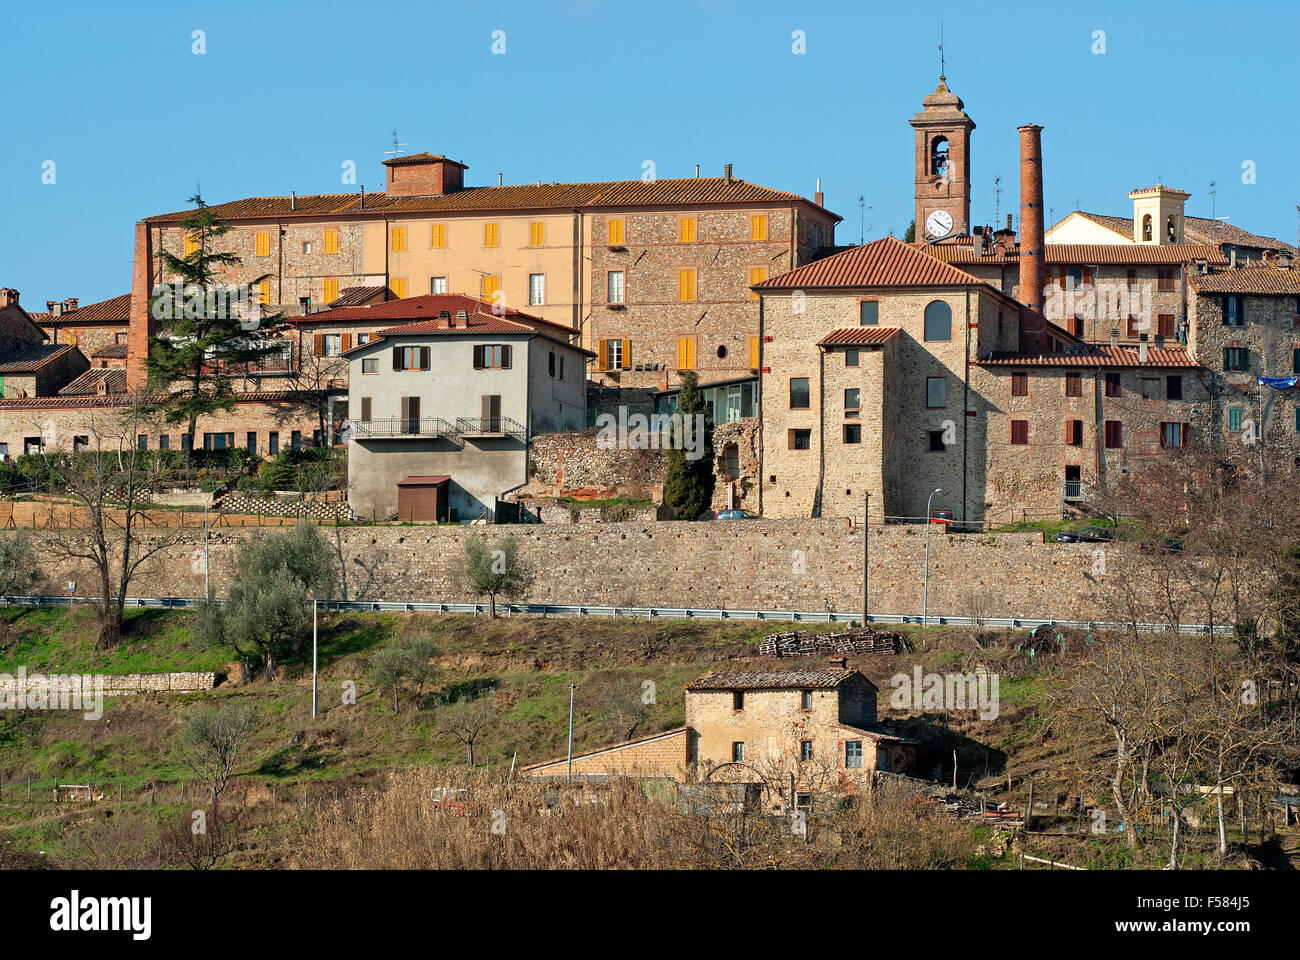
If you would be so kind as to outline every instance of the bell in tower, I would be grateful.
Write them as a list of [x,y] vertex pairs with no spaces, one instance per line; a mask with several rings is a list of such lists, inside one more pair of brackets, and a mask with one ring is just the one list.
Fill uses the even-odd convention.
[[965,112],[963,101],[947,87],[946,78],[941,76],[934,92],[922,100],[923,109],[910,122],[915,131],[915,182],[914,186],[916,234],[918,239],[940,239],[946,236],[970,234],[970,135],[976,125]]

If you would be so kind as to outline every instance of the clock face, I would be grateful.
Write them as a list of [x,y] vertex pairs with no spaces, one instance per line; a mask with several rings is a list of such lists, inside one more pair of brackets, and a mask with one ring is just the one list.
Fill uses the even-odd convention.
[[936,239],[945,237],[952,232],[954,222],[952,216],[946,211],[938,210],[929,214],[925,222],[925,228],[928,235]]

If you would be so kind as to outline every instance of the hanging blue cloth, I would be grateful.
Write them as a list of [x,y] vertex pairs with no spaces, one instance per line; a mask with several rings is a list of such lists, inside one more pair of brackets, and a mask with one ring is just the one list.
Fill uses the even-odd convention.
[[1274,389],[1293,389],[1300,386],[1300,377],[1294,376],[1288,377],[1257,377],[1258,384],[1262,386],[1268,386]]

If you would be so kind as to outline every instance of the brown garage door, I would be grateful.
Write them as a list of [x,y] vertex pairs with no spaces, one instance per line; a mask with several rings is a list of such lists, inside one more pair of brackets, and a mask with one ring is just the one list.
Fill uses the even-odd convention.
[[448,495],[449,477],[441,476],[416,476],[407,478],[398,483],[398,520],[403,521],[444,521],[448,519]]

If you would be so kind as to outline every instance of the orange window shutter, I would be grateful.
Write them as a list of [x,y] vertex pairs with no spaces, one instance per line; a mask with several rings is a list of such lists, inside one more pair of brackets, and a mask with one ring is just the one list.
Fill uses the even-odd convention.
[[759,368],[760,346],[760,338],[756,336],[749,339],[749,366],[754,369]]
[[622,339],[622,369],[631,369],[631,356],[630,339]]
[[406,278],[395,278],[393,281],[393,291],[398,299],[404,299],[407,295],[407,282]]
[[[749,270],[749,283],[751,287],[762,282],[768,278],[768,269],[765,267],[754,267]],[[759,299],[759,294],[755,291],[751,290],[749,293],[750,299],[755,301]]]
[[262,281],[259,285],[260,302],[264,305],[269,305],[270,301],[269,292],[269,281]]
[[768,219],[765,215],[751,216],[751,241],[767,241],[767,234]]
[[338,298],[338,280],[329,279],[324,281],[323,286],[323,300],[326,305],[332,302]]
[[608,239],[610,244],[619,245],[623,243],[624,239],[624,221],[621,219],[614,219],[609,221],[609,234]]
[[497,225],[490,223],[485,225],[484,232],[484,247],[497,247]]
[[352,344],[352,335],[348,333],[342,334],[341,347],[342,351],[346,351],[350,349]]
[[324,335],[317,332],[314,336],[313,354],[318,357],[324,355]]
[[255,236],[255,255],[260,257],[269,255],[269,234],[262,232],[258,232]]
[[532,222],[530,225],[530,245],[534,247],[544,246],[544,224],[541,222]]
[[602,370],[608,369],[607,356],[607,341],[603,339],[597,341],[598,351],[598,368]]
[[442,249],[446,247],[446,224],[433,224],[431,230],[431,247],[435,249]]
[[198,239],[192,236],[187,236],[185,239],[184,255],[188,257],[195,253],[198,249]]
[[696,342],[694,337],[687,339],[688,361],[688,369],[695,369],[695,352]]
[[324,254],[338,254],[338,231],[335,227],[324,230]]

